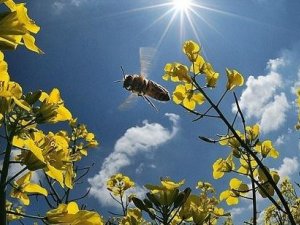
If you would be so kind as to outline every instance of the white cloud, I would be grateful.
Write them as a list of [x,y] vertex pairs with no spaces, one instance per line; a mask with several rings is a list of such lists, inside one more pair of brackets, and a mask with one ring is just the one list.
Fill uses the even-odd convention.
[[263,212],[260,212],[258,216],[257,223],[259,225],[263,225],[264,223],[264,217],[265,211],[261,211]]
[[274,101],[271,102],[264,106],[264,110],[261,116],[260,126],[261,126],[263,132],[267,133],[271,131],[276,130],[286,121],[286,114],[290,106],[284,93],[282,93],[279,95],[274,96]]
[[287,176],[288,177],[295,173],[299,170],[299,162],[297,157],[290,158],[286,157],[283,159],[283,163],[280,166],[278,170],[278,173],[280,176],[282,178]]
[[284,143],[286,136],[285,135],[281,135],[276,139],[275,144],[277,146],[284,144]]
[[88,1],[89,0],[55,0],[53,4],[52,5],[53,8],[55,13],[58,14],[62,12],[66,7],[73,6],[78,7],[82,4]]
[[236,208],[232,208],[230,211],[232,218],[233,218],[243,213],[246,209],[247,208],[241,207],[234,207]]
[[[147,121],[143,121],[143,126],[138,126],[129,128],[121,138],[119,138],[115,144],[113,152],[105,159],[100,171],[94,177],[87,179],[91,186],[90,194],[98,200],[101,204],[106,205],[112,205],[113,203],[106,188],[106,180],[112,175],[118,172],[123,168],[130,165],[132,162],[132,158],[140,153],[144,153],[152,151],[156,149],[160,146],[173,138],[176,134],[178,130],[178,124],[179,116],[175,114],[170,113],[166,113],[166,115],[172,123],[172,129],[170,130],[164,127],[158,123],[150,123]],[[137,186],[135,192],[144,192],[143,188]]]
[[[267,133],[271,131],[277,130],[285,122],[286,118],[286,114],[290,106],[288,102],[287,98],[284,92],[278,93],[278,91],[284,87],[282,76],[279,72],[281,68],[285,67],[289,64],[285,57],[275,59],[271,59],[267,64],[268,73],[263,76],[259,76],[256,78],[253,76],[248,77],[246,84],[246,89],[242,93],[239,102],[241,108],[245,115],[247,119],[254,118],[257,120],[260,125],[262,132]],[[233,111],[236,111],[236,107],[233,105]]]

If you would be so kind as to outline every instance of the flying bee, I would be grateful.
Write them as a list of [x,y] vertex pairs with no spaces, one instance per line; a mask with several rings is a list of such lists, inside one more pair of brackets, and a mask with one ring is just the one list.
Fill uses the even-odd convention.
[[166,88],[153,81],[146,78],[142,75],[136,75],[138,74],[130,75],[125,75],[125,74],[122,67],[121,67],[124,76],[123,81],[123,86],[125,89],[142,97],[147,101],[149,102],[149,104],[157,110],[155,106],[148,97],[150,97],[159,101],[169,101],[170,99],[169,93]]
[[125,74],[125,73],[122,67],[121,68],[123,75],[123,79],[115,82],[123,82],[123,88],[133,93],[118,107],[121,109],[127,108],[137,97],[135,96],[140,96],[150,104],[153,108],[157,109],[148,97],[152,98],[159,101],[169,101],[170,99],[169,93],[166,88],[155,82],[151,80],[146,77],[149,72],[149,69],[151,65],[151,61],[155,54],[156,50],[152,48],[148,47],[141,47],[139,52],[140,56],[140,60],[141,68],[140,75],[136,74],[131,75]]

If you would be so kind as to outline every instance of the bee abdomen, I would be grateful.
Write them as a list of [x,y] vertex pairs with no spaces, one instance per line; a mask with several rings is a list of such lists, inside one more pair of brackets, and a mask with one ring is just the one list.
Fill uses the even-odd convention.
[[168,91],[162,86],[150,80],[149,79],[147,85],[146,90],[146,94],[151,97],[157,100],[162,101],[169,101],[170,99],[170,97]]

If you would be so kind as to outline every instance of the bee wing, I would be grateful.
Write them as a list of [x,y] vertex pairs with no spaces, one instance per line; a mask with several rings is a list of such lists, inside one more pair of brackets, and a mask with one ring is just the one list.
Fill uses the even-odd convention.
[[155,48],[149,47],[140,47],[139,52],[140,60],[141,72],[140,70],[142,76],[148,77],[153,60],[155,55],[157,51]]
[[138,97],[137,95],[132,93],[133,94],[131,94],[126,98],[124,102],[119,105],[118,109],[121,110],[126,110],[132,107],[133,104],[137,101]]

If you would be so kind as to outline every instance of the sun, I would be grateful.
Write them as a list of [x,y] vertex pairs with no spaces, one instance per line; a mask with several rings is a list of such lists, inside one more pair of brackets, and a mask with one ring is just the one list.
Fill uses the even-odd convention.
[[178,11],[184,11],[188,10],[191,6],[192,5],[192,1],[190,0],[173,0],[172,3],[174,8]]

